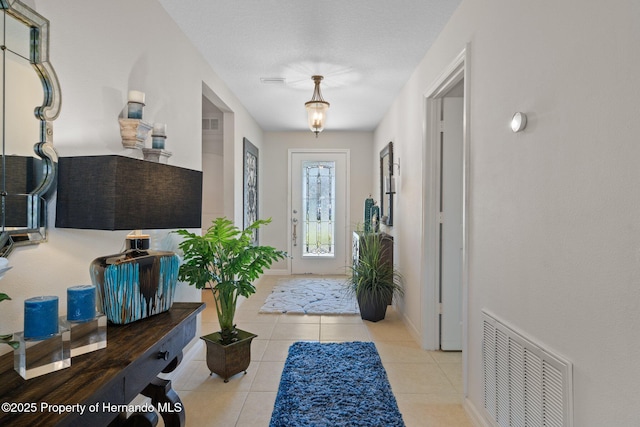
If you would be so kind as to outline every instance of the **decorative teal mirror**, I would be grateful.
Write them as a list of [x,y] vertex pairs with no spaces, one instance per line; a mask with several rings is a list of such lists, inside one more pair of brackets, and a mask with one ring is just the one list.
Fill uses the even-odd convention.
[[0,106],[2,151],[0,161],[0,256],[7,256],[14,246],[39,243],[46,240],[47,216],[46,207],[48,198],[55,189],[57,157],[52,140],[52,122],[59,114],[61,103],[59,84],[55,72],[49,62],[49,21],[18,0],[0,0],[0,48],[3,66],[0,70],[0,93],[3,101]]

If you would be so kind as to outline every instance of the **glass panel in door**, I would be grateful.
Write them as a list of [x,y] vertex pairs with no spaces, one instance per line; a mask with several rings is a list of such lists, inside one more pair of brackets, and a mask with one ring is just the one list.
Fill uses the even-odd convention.
[[335,256],[334,244],[335,240],[334,217],[333,207],[335,203],[335,161],[304,161],[302,165],[302,189],[303,195],[302,200],[303,224],[303,257],[331,257]]

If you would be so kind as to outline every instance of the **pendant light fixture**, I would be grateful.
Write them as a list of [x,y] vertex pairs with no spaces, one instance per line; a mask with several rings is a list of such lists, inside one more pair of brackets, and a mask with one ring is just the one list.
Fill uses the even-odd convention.
[[323,79],[323,76],[315,75],[311,77],[315,84],[313,95],[311,100],[305,103],[308,114],[308,123],[311,131],[314,132],[317,138],[319,133],[323,130],[326,120],[326,113],[330,105],[329,103],[323,99],[320,89],[320,83]]

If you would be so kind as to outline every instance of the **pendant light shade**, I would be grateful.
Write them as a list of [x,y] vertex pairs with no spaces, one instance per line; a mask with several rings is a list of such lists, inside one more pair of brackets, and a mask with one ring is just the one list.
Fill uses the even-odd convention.
[[314,92],[311,100],[305,103],[308,115],[308,122],[310,130],[315,133],[317,139],[319,133],[324,129],[326,118],[326,113],[330,105],[329,103],[323,99],[320,89],[320,83],[323,79],[323,76],[316,75],[311,77],[315,84]]

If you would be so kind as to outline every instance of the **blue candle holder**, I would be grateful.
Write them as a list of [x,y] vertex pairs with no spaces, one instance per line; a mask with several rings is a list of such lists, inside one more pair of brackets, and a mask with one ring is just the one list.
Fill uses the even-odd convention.
[[143,109],[145,104],[136,102],[129,101],[127,107],[127,118],[132,119],[142,119],[143,117]]
[[96,289],[94,285],[80,285],[67,288],[67,313],[66,317],[60,317],[60,323],[70,330],[70,356],[73,357],[107,347],[107,318],[101,313],[96,312]]
[[165,147],[165,142],[167,137],[163,135],[153,135],[152,133],[152,148],[155,149],[164,149]]
[[96,317],[96,289],[94,285],[80,285],[67,288],[67,320],[73,322],[83,322],[91,320]]
[[31,298],[25,300],[24,305],[24,339],[44,339],[52,336],[58,333],[58,296],[39,296]]

